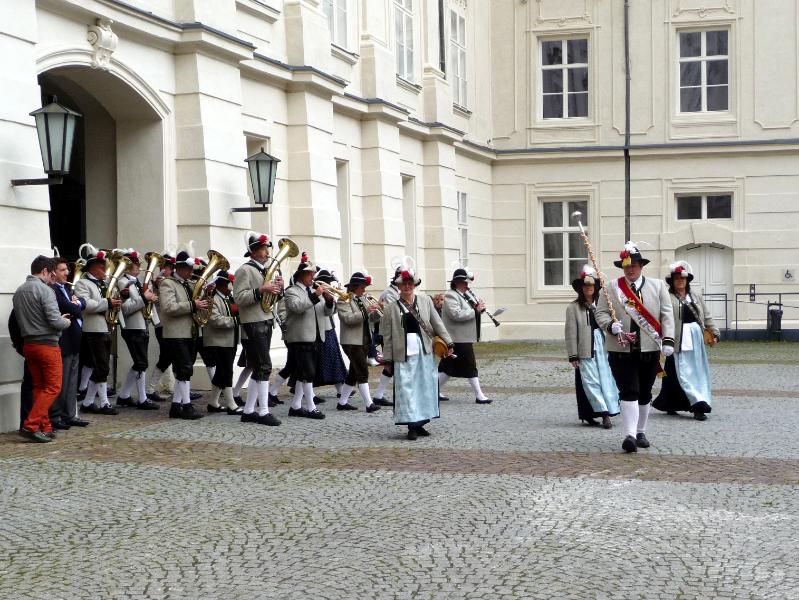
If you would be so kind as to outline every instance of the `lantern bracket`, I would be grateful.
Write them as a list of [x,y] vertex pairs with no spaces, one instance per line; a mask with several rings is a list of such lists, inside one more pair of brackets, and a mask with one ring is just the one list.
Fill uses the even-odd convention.
[[259,206],[257,207],[231,208],[231,212],[237,213],[248,212],[268,212],[268,206]]
[[48,178],[26,179],[11,179],[11,185],[14,186],[43,185],[55,185],[63,183],[63,177],[46,177]]

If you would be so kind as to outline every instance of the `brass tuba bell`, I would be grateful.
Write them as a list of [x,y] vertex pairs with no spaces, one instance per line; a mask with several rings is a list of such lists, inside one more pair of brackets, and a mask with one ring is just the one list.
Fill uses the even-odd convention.
[[[196,282],[193,289],[192,296],[192,300],[208,300],[208,292],[206,284],[213,274],[220,270],[229,270],[230,264],[224,255],[214,250],[209,250],[207,254],[208,258],[208,264]],[[213,308],[213,304],[209,309],[198,310],[192,314],[194,321],[199,327],[203,327],[208,323]]]
[[[289,238],[282,238],[278,240],[278,251],[272,259],[271,263],[264,275],[264,283],[270,283],[275,277],[281,273],[280,268],[281,262],[288,258],[292,258],[299,255],[299,248],[295,242]],[[279,298],[279,294],[268,293],[264,293],[261,300],[261,307],[267,314],[271,313]]]

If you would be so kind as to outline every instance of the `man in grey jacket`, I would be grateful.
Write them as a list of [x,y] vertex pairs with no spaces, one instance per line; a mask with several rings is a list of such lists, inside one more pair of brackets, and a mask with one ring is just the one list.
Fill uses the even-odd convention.
[[39,255],[31,263],[31,273],[23,284],[15,291],[12,301],[18,324],[24,340],[23,353],[32,377],[33,387],[33,406],[20,430],[22,436],[37,442],[50,442],[54,436],[49,416],[49,408],[59,395],[62,382],[62,364],[59,340],[62,331],[68,328],[71,323],[69,316],[60,313],[54,292],[49,286],[52,280],[53,258]]

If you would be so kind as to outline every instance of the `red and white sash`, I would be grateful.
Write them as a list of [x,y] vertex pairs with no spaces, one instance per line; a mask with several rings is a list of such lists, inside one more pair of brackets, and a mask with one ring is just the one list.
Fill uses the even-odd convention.
[[656,343],[659,349],[662,348],[662,328],[659,322],[646,308],[638,297],[633,293],[624,277],[621,277],[612,282],[612,286],[617,296],[620,303],[630,317],[639,327],[643,331]]

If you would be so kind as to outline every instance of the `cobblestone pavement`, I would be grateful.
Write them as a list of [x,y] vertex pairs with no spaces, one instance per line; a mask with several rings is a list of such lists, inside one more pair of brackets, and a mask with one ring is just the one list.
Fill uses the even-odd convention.
[[334,411],[334,399],[321,406],[329,416],[324,422],[287,418],[285,404],[275,411],[284,421],[279,429],[239,423],[233,416],[210,416],[197,422],[169,421],[164,414],[126,410],[117,417],[93,416],[90,428],[61,433],[54,444],[33,445],[12,434],[0,436],[0,599],[147,598],[389,598],[799,598],[796,531],[799,527],[799,355],[790,344],[727,344],[711,351],[715,409],[706,422],[654,413],[650,422],[651,450],[623,455],[619,425],[610,431],[582,426],[577,422],[571,371],[557,345],[485,344],[478,349],[482,382],[495,402],[489,406],[475,406],[467,385],[453,381],[444,389],[452,401],[442,404],[442,418],[430,424],[432,436],[408,443],[386,408],[373,414]]

